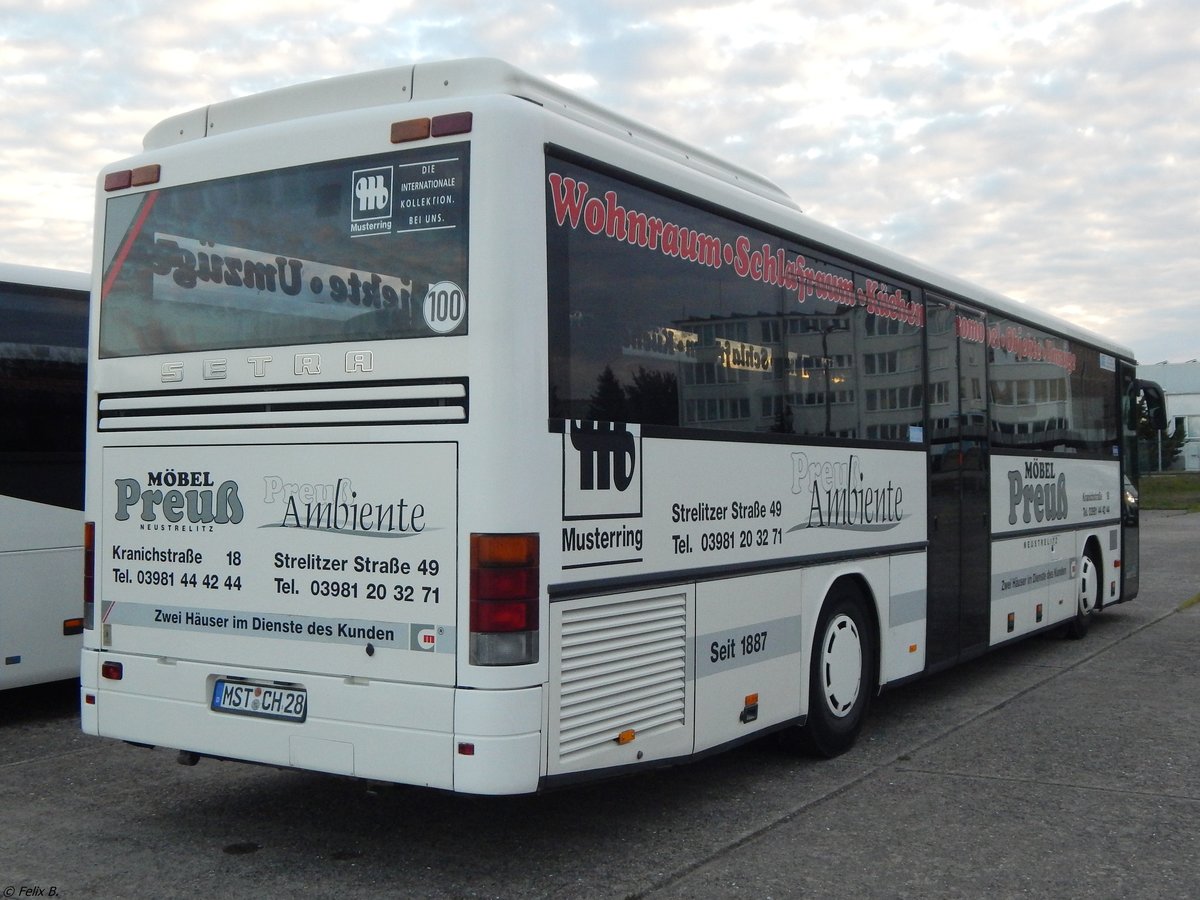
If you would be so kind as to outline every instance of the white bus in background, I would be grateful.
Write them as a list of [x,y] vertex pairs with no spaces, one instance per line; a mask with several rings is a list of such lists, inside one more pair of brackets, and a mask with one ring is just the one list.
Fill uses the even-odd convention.
[[1128,348],[809,220],[773,184],[496,61],[413,65],[232,100],[166,120],[146,135],[145,151],[100,175],[90,378],[87,518],[96,530],[82,676],[83,730],[199,757],[239,759],[475,793],[512,793],[683,760],[778,730],[826,756],[852,745],[874,693],[1045,628],[1082,633],[1096,610],[1134,597],[1138,579],[1133,356]]
[[0,263],[0,690],[78,676],[82,628],[84,438],[89,280],[87,274]]

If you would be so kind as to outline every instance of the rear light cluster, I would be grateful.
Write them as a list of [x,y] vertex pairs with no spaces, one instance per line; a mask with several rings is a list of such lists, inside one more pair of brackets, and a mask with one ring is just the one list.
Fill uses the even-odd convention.
[[93,629],[95,624],[94,613],[94,597],[95,581],[94,572],[95,550],[95,522],[85,522],[84,529],[83,563],[84,567],[83,576],[83,597],[84,609],[83,626],[88,629]]
[[539,539],[537,534],[472,534],[470,546],[470,660],[472,664],[495,666],[535,663],[538,658],[539,609]]

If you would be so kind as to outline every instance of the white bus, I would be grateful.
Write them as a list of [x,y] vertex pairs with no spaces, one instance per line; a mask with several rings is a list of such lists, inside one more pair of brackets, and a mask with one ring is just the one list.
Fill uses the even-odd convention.
[[77,677],[83,629],[82,607],[84,443],[89,279],[87,274],[0,263],[0,559],[0,690]]
[[772,183],[493,60],[420,64],[249,96],[169,118],[148,133],[143,154],[107,168],[100,177],[90,378],[87,519],[94,524],[94,567],[82,668],[83,730],[199,757],[237,759],[475,793],[514,793],[691,758],[778,730],[826,756],[851,746],[874,693],[1026,635],[1056,627],[1082,632],[1093,612],[1137,593],[1133,354],[1095,335],[811,221]]

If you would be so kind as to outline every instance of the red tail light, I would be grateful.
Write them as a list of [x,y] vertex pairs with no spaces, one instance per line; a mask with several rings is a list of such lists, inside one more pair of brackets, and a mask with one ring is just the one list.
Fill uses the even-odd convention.
[[478,665],[515,665],[537,662],[538,646],[540,577],[539,572],[539,538],[537,534],[473,534],[471,538],[470,617],[471,663]]

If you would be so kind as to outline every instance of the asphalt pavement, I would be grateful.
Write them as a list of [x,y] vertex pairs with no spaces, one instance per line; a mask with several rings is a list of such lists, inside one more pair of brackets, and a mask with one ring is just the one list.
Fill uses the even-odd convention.
[[[990,660],[1024,669],[1044,663],[1046,675],[948,731],[931,736],[790,815],[646,893],[654,897],[1109,897],[1184,898],[1200,896],[1200,603],[1200,514],[1145,513],[1141,598],[1108,609],[1094,621],[1089,652],[1075,660],[1039,662],[1017,646],[1018,660]],[[957,696],[952,672],[932,689]],[[904,714],[885,700],[886,714]]]
[[210,760],[191,768],[176,765],[175,754],[88,737],[78,732],[77,688],[70,683],[0,693],[0,897],[498,897],[502,898],[953,897],[1194,897],[1200,893],[1200,604],[1187,605],[1200,591],[1200,514],[1148,513],[1144,517],[1141,597],[1103,612],[1082,642],[1041,635],[878,697],[863,737],[852,751],[829,762],[796,758],[768,739],[681,767],[529,797],[477,798]]

